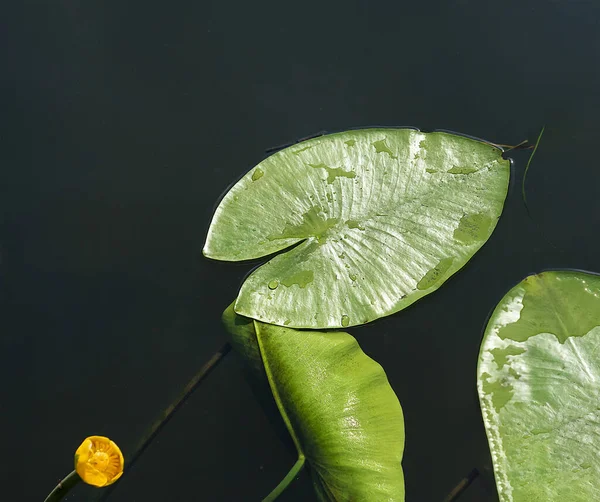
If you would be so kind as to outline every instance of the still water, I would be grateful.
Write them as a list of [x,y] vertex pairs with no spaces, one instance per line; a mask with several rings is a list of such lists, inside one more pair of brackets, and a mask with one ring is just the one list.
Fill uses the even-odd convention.
[[[266,156],[266,150],[324,130],[376,125],[411,125],[427,130],[444,128],[506,144],[535,139],[543,124],[547,129],[527,179],[530,217],[523,204],[519,187],[529,152],[515,152],[512,183],[502,218],[489,241],[467,266],[436,292],[394,316],[351,331],[367,354],[383,365],[404,409],[407,440],[404,461],[408,502],[440,502],[474,467],[481,473],[460,501],[497,501],[475,386],[476,361],[485,318],[507,290],[529,273],[562,266],[600,272],[598,133],[600,98],[600,5],[596,2],[513,1],[401,2],[308,2],[289,4],[269,2],[157,2],[9,4],[2,6],[0,102],[0,345],[2,452],[1,501],[40,501],[72,467],[72,454],[83,438],[96,433],[114,438],[127,454],[198,370],[226,341],[219,314],[231,301],[252,265],[209,262],[200,255],[215,203],[227,187]],[[256,501],[270,491],[296,460],[255,399],[236,356],[230,353],[186,402],[109,497],[109,501]],[[309,478],[303,474],[279,500],[286,502],[315,500]],[[68,500],[90,500],[99,494],[84,486]]]

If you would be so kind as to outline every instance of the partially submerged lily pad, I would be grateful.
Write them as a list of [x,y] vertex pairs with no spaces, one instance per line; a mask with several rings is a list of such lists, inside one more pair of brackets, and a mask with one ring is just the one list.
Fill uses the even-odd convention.
[[404,500],[404,483],[401,465],[404,443],[404,427],[402,410],[381,366],[363,353],[355,339],[347,333],[309,331],[298,337],[297,330],[266,324],[237,315],[231,305],[223,315],[224,324],[232,335],[235,348],[240,352],[261,381],[270,388],[283,419],[298,450],[300,466],[306,458],[319,500],[331,502],[362,500],[373,502],[400,502]]
[[528,277],[508,292],[495,309],[486,328],[479,359],[478,372],[478,389],[484,421],[492,455],[499,496],[502,502],[588,502],[600,499],[600,276],[574,271],[551,271]]
[[254,271],[243,284],[235,305],[236,313],[273,324],[307,328],[333,328],[359,325],[401,310],[438,287],[465,264],[490,236],[501,213],[508,186],[510,162],[501,157],[501,150],[485,142],[444,132],[424,133],[410,129],[366,129],[329,135],[303,142],[278,152],[261,162],[228,191],[216,210],[203,252],[209,258],[230,261],[254,259],[285,250]]

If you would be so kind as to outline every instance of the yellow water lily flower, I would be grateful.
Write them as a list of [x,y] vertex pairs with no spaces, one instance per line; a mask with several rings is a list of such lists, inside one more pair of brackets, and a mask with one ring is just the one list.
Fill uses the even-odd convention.
[[119,448],[114,442],[107,438],[102,436],[91,436],[86,438],[76,451],[75,456],[75,469],[80,478],[86,483],[98,487],[103,487],[111,484],[118,480],[123,473],[124,465],[124,458]]

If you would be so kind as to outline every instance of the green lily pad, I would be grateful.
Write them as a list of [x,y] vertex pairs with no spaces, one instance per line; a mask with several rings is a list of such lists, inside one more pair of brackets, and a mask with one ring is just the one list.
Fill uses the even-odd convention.
[[486,328],[478,363],[478,389],[483,416],[492,456],[499,496],[502,502],[588,502],[600,499],[600,276],[574,271],[551,271],[528,277],[508,292],[495,309]]
[[308,331],[299,336],[297,330],[266,324],[237,315],[231,305],[223,315],[224,324],[233,336],[234,347],[240,352],[270,389],[285,423],[298,451],[298,469],[292,471],[267,500],[273,500],[293,478],[306,459],[319,500],[332,502],[367,500],[371,502],[392,502],[404,500],[404,483],[401,465],[404,443],[404,426],[401,406],[389,383],[382,367],[363,353],[355,339],[347,333]]
[[336,328],[362,324],[401,310],[437,288],[468,261],[490,236],[501,213],[508,188],[510,162],[501,157],[501,150],[482,141],[443,132],[425,133],[409,129],[370,129],[350,131],[309,140],[275,153],[245,175],[224,197],[215,212],[203,251],[208,258],[230,261],[255,259],[285,250],[254,271],[243,284],[235,305],[236,313],[269,323],[298,328]]

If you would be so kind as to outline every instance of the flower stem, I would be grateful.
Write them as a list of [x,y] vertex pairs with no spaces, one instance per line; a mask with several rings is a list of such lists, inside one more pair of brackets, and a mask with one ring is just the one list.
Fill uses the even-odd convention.
[[[133,453],[129,456],[125,462],[125,470],[124,475],[135,463],[148,447],[152,441],[169,421],[173,415],[185,402],[198,387],[202,382],[231,350],[231,345],[227,342],[204,364],[183,389],[175,400],[163,411],[161,415],[153,424],[141,440]],[[102,502],[106,500],[114,489],[118,486],[118,482],[104,489],[97,502]]]
[[300,455],[298,459],[294,465],[288,473],[284,478],[277,486],[262,502],[273,502],[287,487],[295,478],[303,467],[304,465],[305,459],[304,455]]
[[46,498],[44,502],[57,502],[63,499],[63,498],[81,479],[75,470],[70,473],[58,483],[58,484]]
[[218,352],[217,352],[204,364],[183,389],[173,403],[164,410],[162,416],[157,419],[143,438],[134,452],[126,462],[126,467],[131,468],[132,466],[149,445],[156,436],[168,422],[172,417],[174,413],[178,410],[222,359],[231,351],[231,344],[225,343]]

